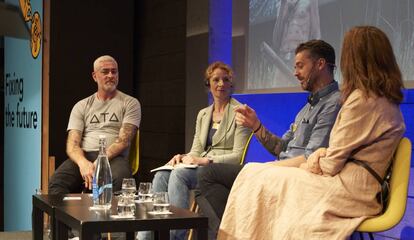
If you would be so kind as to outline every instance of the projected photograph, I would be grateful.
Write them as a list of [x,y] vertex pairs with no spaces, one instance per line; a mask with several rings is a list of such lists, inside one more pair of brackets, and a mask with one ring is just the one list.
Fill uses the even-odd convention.
[[335,47],[337,70],[334,77],[340,82],[339,58],[343,36],[347,30],[356,25],[374,25],[386,32],[391,41],[396,56],[405,80],[414,80],[414,0],[313,0],[249,0],[248,12],[247,61],[247,74],[244,86],[246,91],[253,90],[286,88],[299,87],[298,81],[293,75],[293,69],[296,46],[300,43],[313,39],[323,39]]

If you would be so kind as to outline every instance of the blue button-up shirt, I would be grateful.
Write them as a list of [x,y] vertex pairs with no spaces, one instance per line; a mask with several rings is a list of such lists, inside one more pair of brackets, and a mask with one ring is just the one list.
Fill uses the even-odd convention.
[[290,125],[290,129],[281,137],[283,151],[279,155],[279,159],[283,159],[295,157],[301,155],[305,155],[306,158],[317,149],[321,147],[327,147],[329,142],[329,136],[337,115],[340,108],[340,93],[338,89],[338,85],[335,81],[324,88],[308,97],[308,102],[297,115],[295,119],[295,122]]

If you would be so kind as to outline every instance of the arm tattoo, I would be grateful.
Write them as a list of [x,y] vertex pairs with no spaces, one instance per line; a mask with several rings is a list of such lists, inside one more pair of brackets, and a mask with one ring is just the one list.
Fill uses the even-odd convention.
[[272,133],[263,126],[262,127],[257,133],[256,136],[260,142],[268,151],[274,155],[279,155],[282,150],[283,143],[281,139],[274,134]]
[[72,129],[73,130],[69,130],[67,140],[66,148],[66,152],[69,157],[69,158],[77,163],[84,158],[84,153],[82,149],[81,148],[82,132],[81,131]]
[[127,123],[126,123],[122,125],[120,130],[119,135],[115,142],[118,143],[120,143],[129,146],[130,143],[133,136],[135,136],[136,130],[137,132],[137,128],[135,125]]
[[68,132],[67,145],[67,149],[70,151],[72,151],[76,149],[76,148],[80,148],[82,136],[82,134],[80,131],[76,130],[71,130]]
[[119,133],[119,134],[114,143],[110,145],[107,149],[107,153],[110,160],[111,159],[119,154],[127,148],[129,147],[132,137],[134,137],[138,128],[135,125],[127,123],[123,123],[121,127]]

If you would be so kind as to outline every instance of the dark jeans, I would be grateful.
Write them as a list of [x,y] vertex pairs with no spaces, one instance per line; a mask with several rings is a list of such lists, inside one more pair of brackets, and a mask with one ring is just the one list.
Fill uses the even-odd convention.
[[[79,193],[84,190],[84,181],[82,178],[78,165],[70,159],[67,159],[58,167],[53,175],[50,180],[48,194],[58,194]],[[128,159],[121,156],[117,156],[109,161],[111,168],[113,184],[113,192],[121,190],[123,178],[127,178],[131,177],[131,171]],[[91,162],[95,161],[98,155],[98,152],[85,152],[85,157]]]
[[196,200],[203,214],[209,218],[209,239],[215,239],[225,208],[231,188],[238,174],[244,166],[242,165],[238,165],[219,163],[213,163],[199,169],[198,174],[198,178],[199,190],[196,194]]

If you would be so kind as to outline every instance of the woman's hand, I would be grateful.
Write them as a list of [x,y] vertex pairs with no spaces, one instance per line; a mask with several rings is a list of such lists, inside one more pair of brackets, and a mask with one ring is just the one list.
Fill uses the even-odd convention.
[[301,164],[300,168],[306,169],[307,170],[312,173],[322,175],[322,171],[319,164],[319,161],[321,157],[325,157],[326,155],[326,148],[320,148],[317,150],[309,156],[306,162],[306,163]]
[[191,155],[187,155],[185,156],[181,159],[184,164],[197,164],[197,162],[196,157],[190,156]]
[[182,158],[182,162],[185,164],[202,165],[207,165],[209,162],[208,158],[202,157],[196,157],[188,155],[187,155]]
[[173,157],[167,164],[167,165],[171,165],[173,166],[181,162],[183,157],[187,155],[184,154],[178,154],[174,156]]

